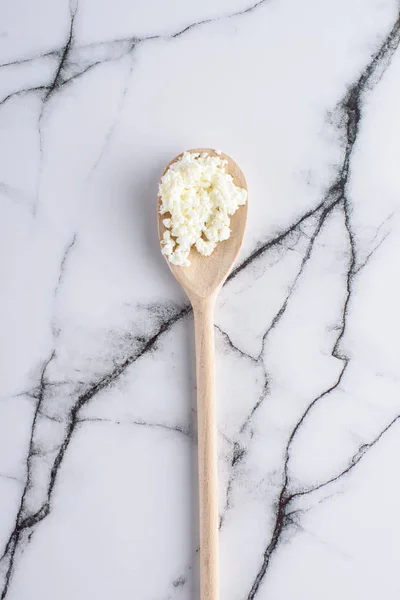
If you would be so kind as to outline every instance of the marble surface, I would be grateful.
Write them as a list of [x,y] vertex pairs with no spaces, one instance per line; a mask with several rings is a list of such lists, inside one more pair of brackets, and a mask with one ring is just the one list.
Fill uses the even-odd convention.
[[250,196],[248,230],[239,262],[222,292],[216,314],[220,502],[221,600],[398,599],[400,403],[399,365],[400,153],[400,6],[395,0],[297,0],[135,1],[2,0],[0,10],[1,375],[0,412],[0,595],[8,600],[126,599],[159,600],[198,598],[195,400],[192,315],[158,250],[155,210],[156,185],[164,165],[183,148],[216,146],[234,157],[247,175]]

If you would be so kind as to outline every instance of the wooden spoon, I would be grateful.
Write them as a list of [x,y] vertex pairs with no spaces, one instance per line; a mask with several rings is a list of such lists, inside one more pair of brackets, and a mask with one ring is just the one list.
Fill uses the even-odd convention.
[[[208,258],[201,255],[193,248],[188,258],[192,264],[188,267],[175,266],[168,261],[170,269],[187,294],[193,307],[195,330],[197,389],[198,441],[200,531],[200,600],[218,600],[218,529],[219,525],[218,506],[216,429],[214,378],[214,331],[213,316],[216,297],[234,265],[242,243],[247,219],[247,201],[231,218],[231,235],[228,240],[218,243],[213,253]],[[226,171],[231,174],[236,185],[247,190],[245,177],[235,162],[228,155],[220,154],[221,158],[227,160]],[[160,214],[158,210],[158,228],[160,241],[165,230]],[[217,155],[214,150],[201,148],[189,152],[206,152],[213,157]],[[178,155],[165,169],[164,174],[171,164],[183,155]]]

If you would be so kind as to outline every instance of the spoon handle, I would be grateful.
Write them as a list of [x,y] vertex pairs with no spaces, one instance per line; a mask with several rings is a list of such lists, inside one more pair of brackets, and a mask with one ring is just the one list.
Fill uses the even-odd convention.
[[202,298],[193,303],[195,330],[197,387],[198,441],[199,498],[200,520],[200,600],[218,600],[218,486],[215,401],[214,336],[213,314],[214,310],[214,298]]

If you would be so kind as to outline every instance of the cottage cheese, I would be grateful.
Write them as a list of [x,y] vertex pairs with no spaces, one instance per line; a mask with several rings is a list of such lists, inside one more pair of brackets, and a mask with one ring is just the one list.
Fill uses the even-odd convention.
[[240,206],[245,204],[247,199],[247,191],[235,185],[232,176],[225,172],[227,161],[218,156],[211,156],[206,153],[195,153],[185,152],[180,159],[172,164],[162,178],[159,186],[160,206],[160,214],[165,216],[163,223],[166,229],[161,242],[162,252],[173,265],[190,266],[189,253],[193,245],[202,256],[209,256],[214,250],[218,242],[226,240],[230,237],[230,218]]

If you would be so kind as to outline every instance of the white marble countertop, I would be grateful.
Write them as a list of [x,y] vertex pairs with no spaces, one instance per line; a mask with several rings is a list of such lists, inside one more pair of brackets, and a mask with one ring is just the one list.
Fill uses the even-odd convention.
[[0,596],[2,600],[168,600],[198,599],[195,398],[192,318],[188,305],[159,252],[155,211],[156,185],[164,165],[182,149],[209,146],[223,149],[241,165],[249,184],[249,224],[239,263],[222,292],[216,313],[220,502],[221,600],[311,600],[398,599],[400,404],[399,363],[400,157],[400,7],[395,0],[294,0],[146,1],[4,0],[0,5],[0,128],[1,266],[0,514]]

